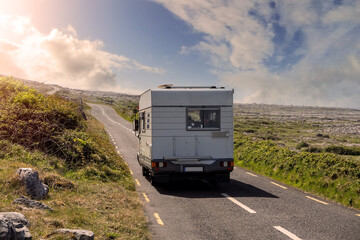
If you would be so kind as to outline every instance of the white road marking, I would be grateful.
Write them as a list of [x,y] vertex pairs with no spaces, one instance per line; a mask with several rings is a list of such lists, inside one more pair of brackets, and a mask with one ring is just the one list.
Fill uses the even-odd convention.
[[118,122],[115,121],[108,117],[105,113],[104,109],[101,107],[102,112],[105,117],[109,119],[109,120],[115,124],[116,124],[126,129],[129,129],[127,128],[123,125]]
[[130,173],[133,175],[134,175],[131,169],[129,169]]
[[270,182],[273,184],[284,189],[286,189],[288,188],[281,185],[274,182]]
[[156,219],[158,224],[164,226],[164,224],[159,215],[157,214],[159,213],[154,213],[154,215]]
[[138,179],[135,179],[136,184],[139,186],[140,186],[140,181],[139,183]]
[[256,211],[255,211],[243,204],[232,197],[231,198],[228,194],[224,193],[221,193],[221,195],[222,195],[227,198],[227,199],[231,201],[237,205],[244,209],[250,213],[256,213]]
[[310,197],[311,196],[305,196],[308,198],[317,202],[321,203],[325,205],[328,205],[328,203],[324,202],[314,198]]
[[144,192],[143,195],[146,202],[150,202],[150,201],[146,194]]
[[258,176],[249,172],[247,172],[245,173],[255,177],[259,177]]
[[285,229],[280,226],[273,226],[274,228],[286,235],[290,238],[294,240],[300,240],[302,239],[298,237],[292,233]]

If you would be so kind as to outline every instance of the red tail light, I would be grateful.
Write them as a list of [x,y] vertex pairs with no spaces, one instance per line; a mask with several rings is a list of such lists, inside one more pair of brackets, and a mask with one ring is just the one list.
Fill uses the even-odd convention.
[[152,162],[152,168],[159,167],[159,168],[166,167],[167,167],[167,162]]

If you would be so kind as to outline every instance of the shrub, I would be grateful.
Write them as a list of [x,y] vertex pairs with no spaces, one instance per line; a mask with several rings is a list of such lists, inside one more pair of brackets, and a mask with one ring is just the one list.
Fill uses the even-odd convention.
[[54,135],[59,135],[67,129],[81,129],[84,124],[78,111],[78,106],[74,103],[56,96],[44,96],[25,86],[20,82],[16,81],[11,78],[2,78],[0,82],[0,113],[0,138],[10,140],[11,142],[20,144],[31,149],[40,149],[44,151],[51,151],[51,149],[47,149],[49,145],[48,143]]
[[301,149],[307,147],[309,147],[309,144],[305,142],[300,142],[300,143],[296,145],[296,149]]
[[341,155],[348,155],[359,156],[360,154],[360,147],[354,147],[356,146],[351,147],[341,146],[330,146],[325,148],[325,152],[333,153]]
[[306,151],[312,153],[320,153],[325,151],[320,147],[312,146],[311,146],[304,151]]

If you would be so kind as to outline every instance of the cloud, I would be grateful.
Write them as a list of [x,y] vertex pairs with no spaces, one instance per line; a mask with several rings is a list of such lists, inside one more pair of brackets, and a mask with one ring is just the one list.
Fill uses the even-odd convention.
[[14,76],[63,85],[75,88],[86,89],[111,90],[121,90],[116,74],[116,72],[123,71],[141,71],[149,73],[158,74],[164,73],[163,69],[142,65],[136,61],[123,56],[110,53],[103,50],[104,46],[103,42],[99,40],[88,40],[78,38],[76,31],[72,26],[68,26],[65,30],[54,29],[48,34],[41,33],[32,25],[30,19],[17,16],[0,16],[0,50],[2,54],[0,56],[0,73]]
[[256,1],[248,0],[239,1],[233,0],[216,1],[208,0],[152,0],[161,4],[180,19],[186,22],[196,31],[205,34],[204,39],[194,46],[183,46],[179,53],[185,54],[200,53],[212,67],[212,72],[218,76],[220,83],[235,88],[235,95],[238,101],[245,102],[309,105],[358,107],[360,103],[360,70],[359,66],[360,58],[360,0],[327,1],[307,0],[300,1],[260,0]]

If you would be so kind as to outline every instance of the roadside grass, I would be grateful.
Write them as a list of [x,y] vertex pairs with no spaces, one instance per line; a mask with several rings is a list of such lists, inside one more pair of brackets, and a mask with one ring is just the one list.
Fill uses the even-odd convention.
[[130,122],[132,122],[135,118],[136,115],[138,111],[138,104],[139,103],[128,100],[127,101],[123,100],[121,101],[119,101],[114,104],[113,107],[118,114],[126,120]]
[[[7,151],[1,151],[0,162],[0,211],[19,211],[25,215],[31,224],[30,231],[34,239],[39,239],[60,228],[85,229],[93,231],[97,239],[151,239],[147,225],[147,221],[143,211],[143,205],[135,190],[135,185],[129,173],[127,173],[125,179],[100,178],[84,174],[83,169],[66,171],[66,169],[57,167],[53,162],[62,162],[58,158],[44,154],[38,151],[29,151],[18,145],[2,141],[2,150],[7,147]],[[55,179],[56,183],[51,184],[48,198],[42,201],[54,209],[54,211],[43,211],[24,208],[11,203],[21,195],[25,195],[25,191],[20,186],[15,174],[16,169],[21,167],[30,167],[38,170],[43,181],[49,184],[49,179]],[[124,164],[121,158],[116,154],[103,129],[91,128],[95,134],[104,135],[96,139],[107,142],[107,147],[113,151],[117,164]],[[90,120],[92,127],[101,125],[93,119]],[[74,183],[72,187],[65,183],[70,182]],[[59,181],[63,184],[55,184]]]
[[[16,81],[10,78],[0,78],[0,85],[0,211],[15,211],[23,213],[31,224],[29,229],[34,239],[42,238],[59,228],[85,229],[95,232],[95,239],[151,239],[143,209],[143,205],[135,190],[135,185],[128,168],[121,157],[117,153],[101,123],[87,113],[87,120],[83,120],[76,104],[65,100],[59,97],[44,96]],[[43,182],[49,184],[50,190],[48,198],[41,201],[51,207],[54,211],[44,211],[29,209],[13,204],[14,200],[21,195],[26,195],[24,190],[15,174],[16,168],[27,167],[37,169]],[[23,133],[30,137],[31,141],[23,137]],[[48,239],[61,239],[55,236]]]
[[281,147],[276,143],[270,140],[264,140],[256,141],[245,135],[240,133],[235,133],[234,157],[236,164],[240,166],[270,177],[294,187],[310,192],[340,203],[344,205],[360,209],[360,160],[346,157],[330,153],[313,153],[293,151],[285,147]]

